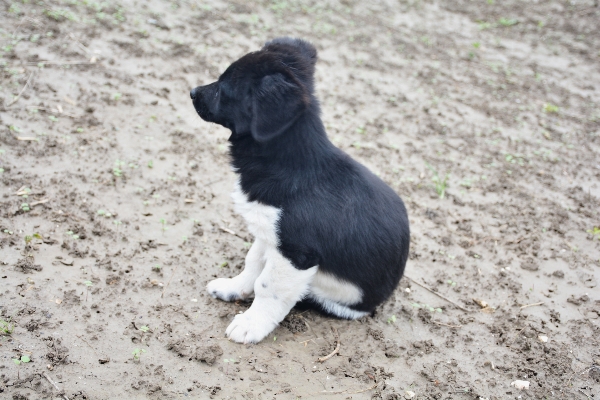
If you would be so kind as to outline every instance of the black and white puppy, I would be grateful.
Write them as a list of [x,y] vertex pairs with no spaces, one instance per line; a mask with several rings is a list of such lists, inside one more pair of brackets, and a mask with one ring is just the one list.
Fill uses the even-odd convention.
[[317,56],[316,48],[300,39],[278,38],[266,43],[261,50],[247,54],[233,64],[213,83],[193,89],[190,94],[196,111],[203,120],[219,124],[231,130],[230,147],[232,166],[239,178],[232,195],[237,213],[242,215],[255,239],[246,257],[244,270],[234,278],[212,280],[206,288],[212,296],[227,301],[255,297],[251,306],[245,313],[236,316],[226,330],[228,337],[237,342],[259,342],[269,334],[299,301],[339,318],[354,319],[368,315],[392,294],[402,276],[408,256],[410,236],[407,212],[400,197],[380,179],[330,142],[320,117],[320,106],[315,96],[313,78]]

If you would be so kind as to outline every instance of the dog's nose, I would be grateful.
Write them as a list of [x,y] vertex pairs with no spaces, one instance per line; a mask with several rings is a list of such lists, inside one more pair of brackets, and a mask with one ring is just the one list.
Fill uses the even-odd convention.
[[190,96],[192,100],[195,100],[196,94],[196,90],[195,88],[190,91]]

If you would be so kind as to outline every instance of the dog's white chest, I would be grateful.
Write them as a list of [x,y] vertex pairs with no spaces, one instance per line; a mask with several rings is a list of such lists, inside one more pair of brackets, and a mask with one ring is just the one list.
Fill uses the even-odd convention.
[[271,206],[262,204],[256,201],[248,201],[247,195],[243,192],[239,181],[237,181],[231,196],[233,197],[235,211],[245,219],[249,231],[255,238],[263,240],[269,244],[276,247],[279,243],[278,234],[278,225],[281,213],[281,209]]

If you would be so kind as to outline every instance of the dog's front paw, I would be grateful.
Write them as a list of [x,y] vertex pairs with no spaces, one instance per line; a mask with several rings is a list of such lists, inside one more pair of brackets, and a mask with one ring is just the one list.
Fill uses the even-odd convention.
[[226,331],[226,335],[232,340],[239,343],[258,343],[276,328],[277,324],[270,320],[259,314],[249,309],[245,313],[236,315]]
[[220,278],[212,281],[208,283],[207,288],[208,291],[211,296],[226,301],[243,300],[247,298],[251,293],[236,281],[236,278]]

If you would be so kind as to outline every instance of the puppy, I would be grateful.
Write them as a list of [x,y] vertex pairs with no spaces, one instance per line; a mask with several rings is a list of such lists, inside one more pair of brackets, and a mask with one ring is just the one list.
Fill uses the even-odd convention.
[[213,297],[228,301],[255,297],[251,306],[245,313],[236,316],[226,330],[229,339],[242,343],[257,343],[268,335],[298,302],[339,318],[354,319],[368,315],[392,294],[403,274],[409,251],[410,232],[406,209],[398,195],[380,179],[330,142],[320,117],[320,105],[314,93],[313,76],[318,53],[310,43],[299,39],[279,38],[266,43],[261,50],[247,54],[235,62],[213,83],[193,89],[190,94],[196,111],[203,120],[219,124],[231,130],[230,143],[231,165],[239,177],[232,195],[236,211],[245,219],[249,232],[256,238],[246,257],[244,270],[237,277],[212,280],[206,288]]

